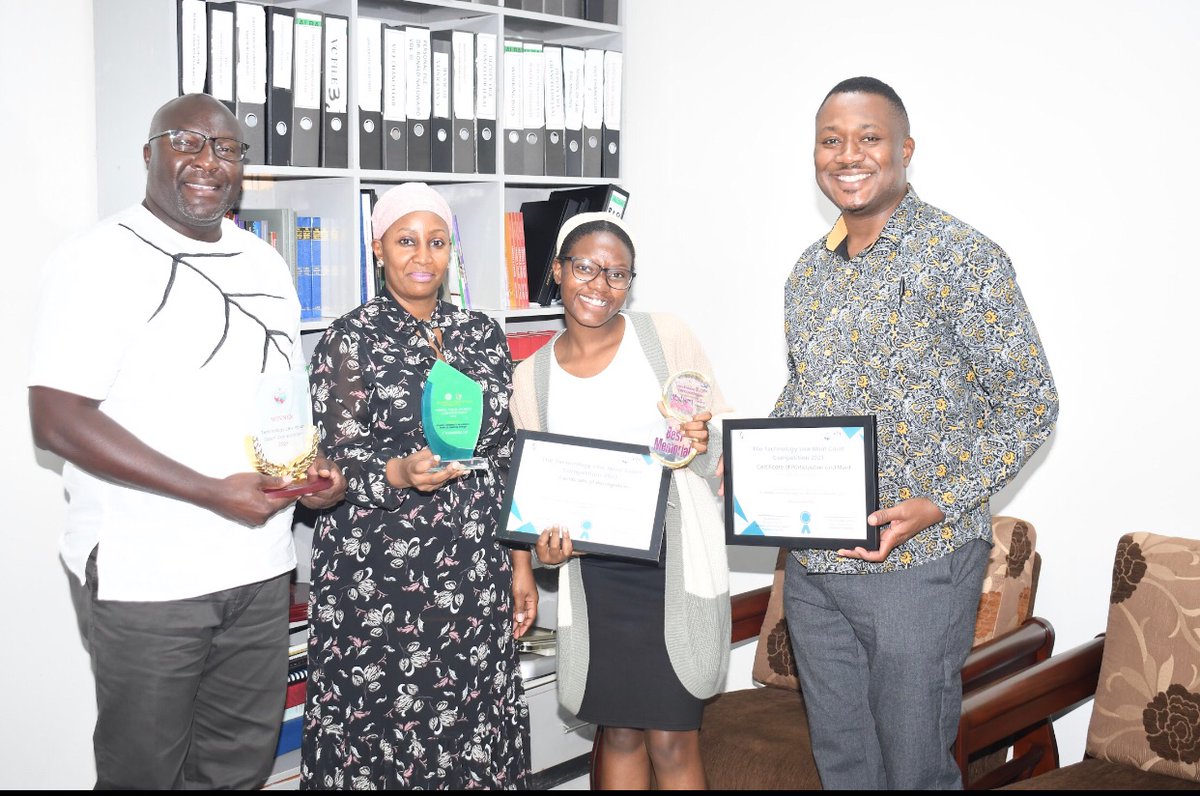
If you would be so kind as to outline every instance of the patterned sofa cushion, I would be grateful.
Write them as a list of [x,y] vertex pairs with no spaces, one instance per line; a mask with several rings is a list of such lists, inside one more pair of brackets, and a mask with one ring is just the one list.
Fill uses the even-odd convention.
[[1120,538],[1115,559],[1103,657],[1086,746],[1088,756],[1166,775],[1200,782],[1200,541],[1136,532]]
[[1033,553],[1036,546],[1036,532],[1032,524],[1018,518],[996,515],[992,520],[993,544],[981,592],[975,631],[975,645],[1015,630],[1030,616],[1032,609],[1034,568]]
[[757,645],[752,671],[752,679],[761,684],[799,691],[799,681],[783,608],[783,589],[784,567],[788,553],[788,549],[781,549],[776,561],[773,583]]
[[[1015,629],[1029,617],[1032,609],[1034,582],[1033,552],[1036,546],[1036,532],[1031,523],[1011,517],[997,516],[992,518],[993,546],[983,584],[975,633],[976,645]],[[772,587],[757,647],[752,672],[753,679],[760,684],[798,690],[799,682],[783,609],[783,581],[787,550],[781,550],[777,558]]]

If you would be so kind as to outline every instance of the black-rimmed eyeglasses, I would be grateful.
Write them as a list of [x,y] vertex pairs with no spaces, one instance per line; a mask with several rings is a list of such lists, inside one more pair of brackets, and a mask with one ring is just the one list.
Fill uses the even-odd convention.
[[606,281],[610,288],[620,291],[628,290],[637,273],[629,269],[619,268],[603,268],[589,259],[570,256],[565,256],[558,259],[569,264],[573,275],[577,281],[584,283],[591,282],[603,272]]
[[160,137],[166,136],[171,146],[175,151],[186,154],[197,154],[201,152],[206,142],[211,142],[213,153],[217,158],[230,162],[239,162],[243,161],[250,146],[234,138],[210,136],[193,130],[171,129],[151,136],[146,142],[148,143]]

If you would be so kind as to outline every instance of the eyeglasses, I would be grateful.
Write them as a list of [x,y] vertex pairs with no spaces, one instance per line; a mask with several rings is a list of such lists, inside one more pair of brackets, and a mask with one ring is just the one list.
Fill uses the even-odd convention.
[[163,136],[167,136],[172,149],[178,152],[188,154],[197,154],[201,152],[206,142],[211,142],[213,153],[217,158],[230,162],[239,162],[243,161],[250,146],[234,138],[210,136],[196,131],[173,129],[161,132],[150,137],[147,143]]
[[610,288],[621,291],[628,290],[636,275],[634,271],[621,268],[610,269],[601,267],[589,259],[570,256],[558,258],[570,264],[572,274],[579,282],[588,283],[592,281],[603,272],[606,281]]

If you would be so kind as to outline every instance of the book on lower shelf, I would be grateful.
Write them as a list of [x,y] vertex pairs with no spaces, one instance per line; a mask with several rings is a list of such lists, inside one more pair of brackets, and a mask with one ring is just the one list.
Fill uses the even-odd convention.
[[306,688],[306,680],[302,679],[295,682],[288,683],[286,691],[285,702],[285,708],[289,708],[298,705],[303,705],[305,700]]
[[517,331],[505,333],[513,363],[529,358],[539,349],[556,335],[556,330],[539,330],[537,331]]
[[467,309],[471,307],[462,247],[457,215],[453,215],[452,220],[451,247],[448,269],[442,284],[441,298],[462,309]]
[[295,790],[299,788],[299,784],[301,760],[301,751],[298,747],[281,755],[277,755],[270,775],[263,786],[263,790]]
[[310,255],[309,300],[308,319],[318,319],[322,317],[324,309],[322,298],[323,283],[325,275],[322,250],[322,228],[321,217],[313,215],[310,219],[310,233],[309,237]]
[[312,245],[311,247],[312,219],[308,216],[298,216],[296,233],[297,243],[297,262],[296,285],[301,308],[301,320],[313,320],[311,310]]
[[251,232],[272,245],[288,265],[295,281],[297,273],[296,248],[296,210],[289,208],[241,208],[233,215],[233,219],[238,226]]
[[528,276],[523,217],[519,211],[511,211],[505,213],[505,236],[506,276],[508,287],[508,309],[524,309],[529,307],[529,295]]
[[300,748],[301,744],[303,717],[302,713],[296,717],[287,719],[282,723],[279,737],[275,754],[276,758],[293,750]]
[[359,270],[359,297],[361,303],[366,303],[375,297],[383,289],[382,273],[373,250],[372,213],[377,197],[376,192],[372,189],[360,189],[359,226],[359,253],[360,257]]

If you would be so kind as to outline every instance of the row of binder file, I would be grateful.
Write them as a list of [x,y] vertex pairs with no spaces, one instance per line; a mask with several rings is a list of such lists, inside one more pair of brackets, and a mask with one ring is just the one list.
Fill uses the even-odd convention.
[[[352,35],[348,17],[251,3],[179,0],[179,93],[205,92],[224,102],[237,117],[244,141],[250,145],[246,163],[285,166],[349,167],[352,135],[357,137],[358,168],[455,173],[497,173],[498,136],[503,135],[503,167],[506,174],[594,177],[619,177],[622,58],[621,52],[512,38],[503,39],[503,75],[499,75],[500,54],[496,34],[395,24],[360,16]],[[350,115],[350,53],[354,58],[356,121]]]

